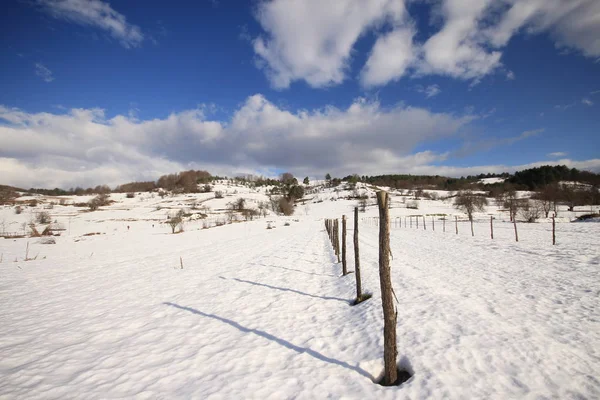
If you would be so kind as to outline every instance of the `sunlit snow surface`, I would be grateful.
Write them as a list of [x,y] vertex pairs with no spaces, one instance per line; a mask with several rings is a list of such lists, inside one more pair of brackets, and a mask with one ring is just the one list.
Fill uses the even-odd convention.
[[[467,222],[461,222],[456,236],[453,221],[447,221],[444,233],[441,220],[411,228],[392,223],[392,271],[398,311],[398,361],[415,373],[411,380],[399,387],[383,388],[372,382],[382,370],[382,315],[378,276],[378,228],[372,222],[360,221],[360,250],[364,290],[374,293],[373,298],[355,308],[348,305],[355,295],[355,274],[342,277],[323,228],[322,217],[350,216],[355,200],[330,201],[328,193],[323,203],[309,203],[308,209],[298,206],[295,217],[274,217],[202,230],[200,224],[189,223],[184,233],[173,235],[163,221],[167,210],[156,210],[159,199],[120,199],[117,204],[93,213],[76,213],[74,208],[57,206],[50,211],[67,229],[54,245],[41,245],[36,238],[0,241],[0,399],[190,398],[207,399],[257,398],[458,399],[567,399],[600,397],[600,256],[598,223],[557,223],[557,246],[551,245],[550,223],[519,224],[519,243],[514,240],[513,224],[497,219],[494,240],[489,239],[489,216],[479,215],[473,238]],[[441,202],[421,202],[421,210],[406,210],[397,201],[392,216],[455,210]],[[14,231],[25,217],[5,207],[0,216]],[[348,231],[348,266],[354,270],[351,222]],[[361,218],[377,215],[373,205]],[[29,257],[37,260],[22,261],[29,241]],[[272,221],[276,229],[266,230],[267,220]],[[237,197],[222,199],[222,206]],[[88,232],[101,232],[94,236],[81,236]]]

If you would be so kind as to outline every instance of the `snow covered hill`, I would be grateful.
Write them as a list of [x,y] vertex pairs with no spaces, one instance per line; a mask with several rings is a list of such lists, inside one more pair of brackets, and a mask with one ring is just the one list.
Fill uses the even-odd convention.
[[[202,220],[189,217],[183,233],[173,235],[164,221],[169,212],[184,207],[194,214],[191,203],[202,201],[211,208],[207,220],[225,219],[226,204],[241,196],[254,204],[268,199],[264,191],[223,185],[224,199],[214,199],[214,193],[166,197],[111,195],[118,202],[94,212],[83,212],[80,207],[56,205],[47,212],[66,229],[53,245],[41,244],[37,238],[0,239],[0,398],[142,398],[220,399],[243,398],[338,398],[417,399],[600,398],[600,308],[598,235],[600,223],[568,223],[572,216],[561,209],[557,230],[558,246],[552,246],[550,223],[519,224],[519,242],[515,242],[513,229],[504,212],[492,205],[477,216],[473,238],[462,214],[457,235],[451,218],[444,223],[441,214],[461,215],[448,200],[419,200],[419,209],[407,209],[404,197],[394,193],[392,208],[392,281],[398,298],[398,360],[415,375],[400,387],[381,387],[373,382],[383,370],[383,327],[377,263],[378,255],[375,199],[369,198],[366,212],[360,214],[360,251],[364,289],[374,296],[358,306],[349,306],[355,294],[354,273],[343,277],[324,230],[323,218],[350,216],[357,201],[343,199],[348,193],[327,189],[315,194],[290,217],[275,216],[203,229]],[[16,216],[12,207],[0,209],[0,219],[6,231],[17,231],[44,207],[41,197],[39,205]],[[426,229],[406,226],[403,217],[428,213]],[[349,269],[353,270],[352,229],[349,223],[348,248]],[[495,216],[494,241],[489,236],[489,215]],[[374,191],[365,187],[358,190],[372,196]]]

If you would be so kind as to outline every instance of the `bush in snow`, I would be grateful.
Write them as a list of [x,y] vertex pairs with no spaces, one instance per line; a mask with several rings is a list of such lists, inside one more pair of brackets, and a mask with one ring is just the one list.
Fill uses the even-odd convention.
[[51,221],[51,217],[49,213],[44,211],[45,212],[38,212],[36,215],[36,222],[40,224],[49,224]]
[[470,221],[473,221],[473,212],[479,212],[484,211],[485,207],[487,204],[487,200],[485,197],[475,194],[469,190],[462,191],[456,196],[455,203],[455,207],[463,211],[467,214]]

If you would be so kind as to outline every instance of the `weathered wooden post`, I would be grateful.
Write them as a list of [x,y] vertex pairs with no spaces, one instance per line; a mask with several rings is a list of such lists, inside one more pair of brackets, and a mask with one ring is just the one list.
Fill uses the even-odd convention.
[[432,218],[432,230],[435,231],[435,220],[433,215]]
[[340,252],[339,233],[339,219],[336,218],[335,221],[335,226],[334,230],[335,234],[335,246],[336,250],[337,262],[340,263]]
[[360,270],[359,247],[359,240],[358,235],[359,231],[358,222],[358,207],[355,207],[354,212],[354,236],[353,240],[354,244],[355,269],[356,283],[356,292],[357,294],[356,303],[362,302],[362,294]]
[[518,235],[516,221],[516,214],[514,218],[513,217],[513,222],[514,226],[515,236],[516,242],[520,241],[518,239]]
[[470,218],[470,224],[471,228],[472,236],[474,236],[473,221],[473,219],[471,216]]
[[346,217],[344,214],[342,217],[342,267],[343,275],[345,276],[348,272],[347,273],[346,252]]
[[443,219],[443,231],[445,234],[445,224],[446,216],[444,216]]
[[396,332],[396,326],[397,316],[393,301],[393,290],[391,282],[390,263],[390,239],[389,226],[388,203],[388,193],[384,191],[378,191],[377,196],[380,218],[379,241],[379,269],[381,290],[382,304],[384,319],[384,363],[385,367],[383,385],[392,385],[396,383],[397,379],[397,368],[396,359],[397,355]]
[[425,231],[426,229],[426,222],[425,215],[423,215],[423,225]]
[[419,216],[416,216],[416,227],[418,230],[419,226]]
[[455,216],[455,223],[456,233],[458,236],[458,223],[457,216]]
[[410,228],[412,228],[412,216],[408,217],[410,218]]
[[556,244],[555,229],[555,216],[553,216],[552,219],[552,244],[554,245]]
[[494,239],[493,230],[493,216],[490,216],[490,225],[491,233],[491,237],[492,241]]

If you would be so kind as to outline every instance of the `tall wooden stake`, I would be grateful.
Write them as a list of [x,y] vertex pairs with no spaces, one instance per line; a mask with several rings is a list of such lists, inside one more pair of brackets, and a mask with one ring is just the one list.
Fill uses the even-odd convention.
[[433,215],[432,218],[432,230],[435,231],[435,220]]
[[356,284],[356,289],[357,297],[355,301],[360,302],[362,298],[362,294],[360,270],[359,247],[358,232],[359,234],[358,219],[358,207],[355,207],[354,212],[354,239],[353,237],[354,245],[355,268]]
[[444,215],[443,220],[443,232],[445,232],[445,222],[446,218]]
[[552,220],[552,244],[554,245],[556,244],[555,229],[555,218],[553,215]]
[[335,226],[334,230],[335,234],[335,245],[337,258],[337,262],[340,263],[340,251],[339,232],[339,220],[337,219],[335,219]]
[[424,214],[423,216],[423,225],[425,231],[426,229],[426,220]]
[[457,216],[455,216],[455,223],[456,233],[458,236],[458,227]]
[[471,216],[470,220],[470,224],[471,228],[472,236],[474,236],[473,222],[473,218]]
[[393,301],[393,290],[391,282],[390,263],[389,259],[390,253],[390,239],[389,226],[388,203],[388,193],[384,191],[378,191],[377,196],[380,218],[379,241],[379,269],[383,312],[384,318],[384,361],[385,367],[383,385],[393,385],[397,380],[397,368],[396,359],[397,355],[396,332],[396,326],[397,316]]
[[516,242],[520,241],[518,239],[518,235],[516,221],[516,215],[513,219],[513,220],[515,235]]
[[491,235],[491,239],[494,239],[493,228],[493,216],[490,216],[490,223]]
[[346,217],[344,214],[342,217],[342,267],[343,275],[345,275],[349,272],[347,272],[346,253]]

